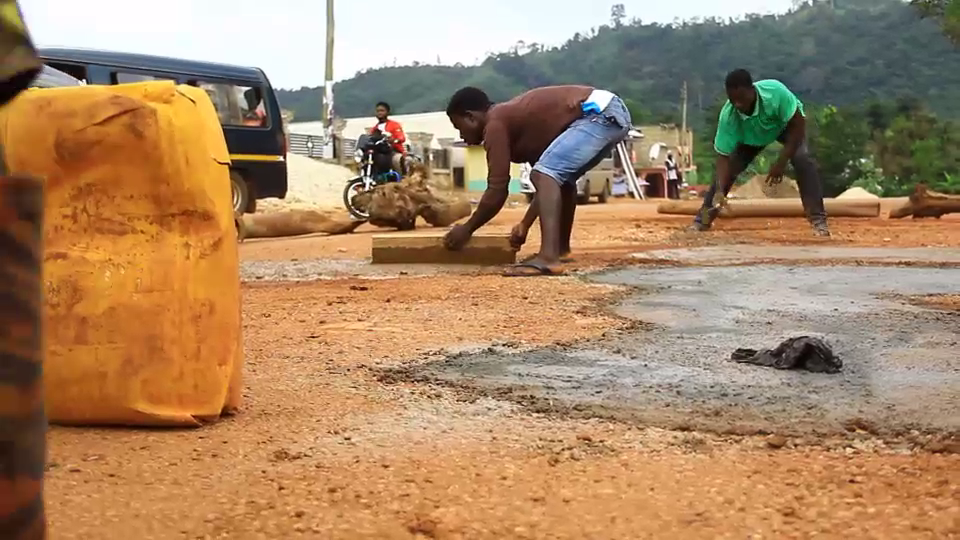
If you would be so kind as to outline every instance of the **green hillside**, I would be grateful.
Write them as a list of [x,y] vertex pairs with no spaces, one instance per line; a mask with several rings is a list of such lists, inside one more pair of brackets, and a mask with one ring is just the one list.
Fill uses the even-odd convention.
[[[440,110],[454,90],[467,84],[484,88],[496,100],[505,100],[529,88],[548,84],[585,83],[610,89],[630,100],[638,122],[677,120],[682,82],[688,81],[690,122],[697,127],[706,119],[704,114],[721,97],[723,76],[732,68],[746,67],[760,77],[781,79],[809,103],[849,106],[912,96],[942,117],[960,118],[960,50],[945,37],[937,21],[919,18],[917,11],[898,0],[834,0],[834,9],[826,1],[779,16],[749,16],[737,22],[715,20],[693,21],[674,26],[614,21],[585,35],[576,35],[559,48],[543,50],[535,44],[524,51],[499,54],[474,67],[416,66],[375,69],[335,85],[337,113],[347,117],[370,114],[376,100],[390,101],[397,114]],[[321,88],[280,91],[281,104],[295,113],[295,121],[320,119]]]

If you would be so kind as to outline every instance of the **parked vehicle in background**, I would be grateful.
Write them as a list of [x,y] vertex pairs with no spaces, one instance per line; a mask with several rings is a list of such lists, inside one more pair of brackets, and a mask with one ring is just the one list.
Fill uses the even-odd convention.
[[33,88],[52,88],[61,87],[82,86],[83,83],[77,79],[63,72],[50,67],[45,64],[38,75],[29,86]]
[[213,102],[219,116],[231,160],[231,185],[235,213],[254,213],[257,200],[270,197],[285,198],[288,187],[286,155],[287,147],[279,103],[276,94],[264,72],[256,68],[145,55],[82,49],[46,48],[39,51],[39,55],[47,65],[87,84],[109,85],[157,80],[168,80],[205,89]]
[[[595,196],[600,203],[606,203],[611,195],[620,159],[615,157],[615,150],[611,147],[606,153],[600,163],[577,180],[577,196],[579,204],[586,204]],[[520,192],[525,194],[528,202],[532,201],[536,190],[529,178],[531,167],[525,164],[522,168],[520,183]],[[635,128],[630,131],[629,137],[625,142],[628,154],[632,152],[632,140],[643,138],[643,134]]]

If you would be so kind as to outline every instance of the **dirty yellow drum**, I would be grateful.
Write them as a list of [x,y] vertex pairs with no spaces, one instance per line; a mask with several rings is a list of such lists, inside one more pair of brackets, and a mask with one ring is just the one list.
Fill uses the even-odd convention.
[[129,85],[28,90],[0,113],[0,128],[11,170],[24,170],[46,179],[44,277],[46,301],[45,316],[48,352],[44,369],[47,411],[52,422],[74,424],[197,425],[239,405],[242,361],[237,241],[230,195],[228,153],[213,105],[203,90],[163,81]]

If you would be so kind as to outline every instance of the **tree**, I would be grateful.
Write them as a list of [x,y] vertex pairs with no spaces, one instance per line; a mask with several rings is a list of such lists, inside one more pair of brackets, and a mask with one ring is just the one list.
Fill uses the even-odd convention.
[[863,161],[866,147],[871,135],[870,125],[864,115],[855,110],[842,110],[832,106],[816,109],[812,107],[808,111],[808,138],[811,151],[818,164],[825,195],[831,197],[838,195],[847,189],[856,181],[863,176]]
[[[781,79],[807,103],[830,103],[843,110],[874,101],[887,102],[912,90],[930,111],[944,118],[960,118],[960,47],[953,46],[936,25],[917,16],[917,10],[900,0],[838,0],[836,10],[821,2],[781,16],[767,16],[729,23],[714,18],[674,25],[631,23],[612,30],[608,24],[597,36],[576,35],[559,47],[540,49],[529,43],[515,49],[522,62],[507,49],[476,66],[448,66],[392,67],[368,70],[335,85],[338,113],[347,117],[368,115],[372,104],[383,99],[395,106],[395,114],[442,110],[451,94],[463,86],[478,86],[501,99],[513,97],[535,85],[588,84],[606,88],[642,104],[652,120],[677,109],[677,90],[684,81],[703,81],[702,90],[693,84],[696,106],[689,109],[688,123],[699,135],[713,119],[702,110],[723,94],[722,81],[726,72],[735,67],[746,66],[758,77]],[[300,122],[318,118],[321,89],[278,92],[281,105],[295,111]],[[616,17],[627,15],[614,5],[609,13]],[[751,55],[744,51],[763,49],[764,55]]]
[[617,28],[622,27],[623,21],[626,17],[626,10],[624,4],[616,4],[611,7],[611,22],[613,27]]
[[921,16],[936,18],[940,20],[945,34],[956,44],[960,44],[960,0],[911,0],[910,4],[920,11]]

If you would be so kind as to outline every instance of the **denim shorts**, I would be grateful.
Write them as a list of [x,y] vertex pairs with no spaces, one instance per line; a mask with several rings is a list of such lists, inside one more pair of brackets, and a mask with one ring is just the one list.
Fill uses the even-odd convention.
[[547,147],[533,169],[554,179],[561,184],[573,184],[582,176],[602,161],[608,151],[625,139],[631,127],[631,119],[630,114],[620,97],[615,96],[601,114],[588,114],[576,120]]

